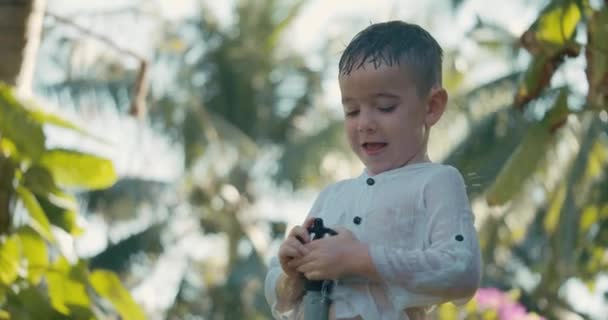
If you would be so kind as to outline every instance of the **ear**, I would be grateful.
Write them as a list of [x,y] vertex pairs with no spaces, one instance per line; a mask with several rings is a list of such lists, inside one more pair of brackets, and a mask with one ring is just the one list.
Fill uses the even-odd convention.
[[448,93],[443,87],[438,86],[432,88],[428,96],[427,111],[425,117],[425,124],[430,127],[437,123],[443,114],[445,110],[447,104],[448,98]]

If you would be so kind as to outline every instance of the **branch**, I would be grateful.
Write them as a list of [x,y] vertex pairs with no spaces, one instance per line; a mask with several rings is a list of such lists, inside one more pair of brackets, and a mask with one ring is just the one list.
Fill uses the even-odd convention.
[[102,10],[98,10],[82,12],[78,12],[77,14],[72,14],[68,16],[72,18],[85,16],[88,17],[102,17],[115,16],[129,14],[143,16],[148,16],[152,18],[161,18],[161,15],[155,13],[151,11],[148,12],[134,6],[126,6],[122,8],[117,8]]
[[148,63],[146,60],[141,60],[139,69],[136,80],[130,109],[129,113],[133,116],[139,118],[143,118],[146,112],[146,106],[145,104],[148,91],[148,70],[149,72]]
[[120,46],[106,36],[102,35],[82,26],[69,19],[53,13],[47,10],[46,15],[51,17],[61,23],[68,25],[89,36],[100,41],[109,46],[120,53],[134,57],[139,60],[147,60],[137,53],[129,49]]
[[145,100],[148,90],[148,60],[141,55],[127,48],[122,47],[117,44],[108,37],[104,35],[95,32],[78,24],[71,20],[51,12],[47,11],[46,15],[53,18],[59,22],[70,26],[90,37],[98,40],[120,53],[126,55],[133,57],[139,61],[140,65],[137,76],[135,81],[134,90],[132,97],[132,101],[129,113],[142,119],[146,112]]

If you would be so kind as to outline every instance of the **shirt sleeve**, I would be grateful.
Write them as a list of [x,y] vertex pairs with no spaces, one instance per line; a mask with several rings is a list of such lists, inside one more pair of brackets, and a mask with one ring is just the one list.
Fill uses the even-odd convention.
[[[278,281],[283,272],[278,259],[278,255],[271,258],[268,272],[265,279],[265,296],[275,319],[288,320],[303,319],[302,299],[301,298],[294,303],[287,303],[278,299],[276,292]],[[318,217],[324,205],[328,194],[331,191],[329,187],[322,191],[316,199],[305,220],[309,217]]]
[[282,304],[278,301],[276,293],[279,277],[283,272],[277,257],[272,257],[267,275],[265,281],[265,296],[271,310],[274,319],[287,320],[291,320],[300,319],[303,311],[301,308],[301,299],[292,304]]
[[480,249],[474,223],[474,217],[471,210],[462,176],[454,167],[444,166],[429,179],[423,190],[424,203],[429,216],[428,231],[429,246],[425,249],[413,250],[387,245],[370,245],[370,255],[378,272],[388,284],[397,285],[411,292],[423,294],[431,299],[433,304],[451,301],[458,303],[466,302],[473,296],[480,283],[481,267]]

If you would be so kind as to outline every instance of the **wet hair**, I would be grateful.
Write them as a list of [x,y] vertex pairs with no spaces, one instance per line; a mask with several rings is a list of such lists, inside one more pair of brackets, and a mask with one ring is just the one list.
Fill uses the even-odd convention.
[[401,21],[391,21],[372,24],[357,34],[346,47],[339,61],[339,74],[348,76],[352,71],[360,68],[369,62],[376,68],[384,64],[389,66],[404,63],[413,76],[418,93],[422,96],[427,94],[433,86],[441,84],[442,61],[443,51],[439,44],[426,30],[419,26]]

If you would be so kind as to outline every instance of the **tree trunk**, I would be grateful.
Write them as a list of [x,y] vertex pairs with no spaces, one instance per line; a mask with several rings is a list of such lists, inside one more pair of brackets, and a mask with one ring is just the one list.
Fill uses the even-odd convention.
[[29,95],[31,92],[33,72],[42,29],[46,0],[2,0],[0,3],[0,43],[3,43],[0,47],[0,80],[12,86],[16,86],[19,93]]
[[0,235],[6,234],[9,231],[11,223],[11,202],[13,195],[13,189],[12,185],[14,172],[14,168],[11,164],[10,160],[8,159],[0,152]]
[[[17,88],[18,92],[23,95],[31,95],[32,80],[35,62],[40,40],[46,0],[0,0],[0,81]],[[12,185],[14,170],[9,159],[0,153],[0,234],[6,233],[10,229],[11,217]],[[2,133],[0,131],[0,140]]]

